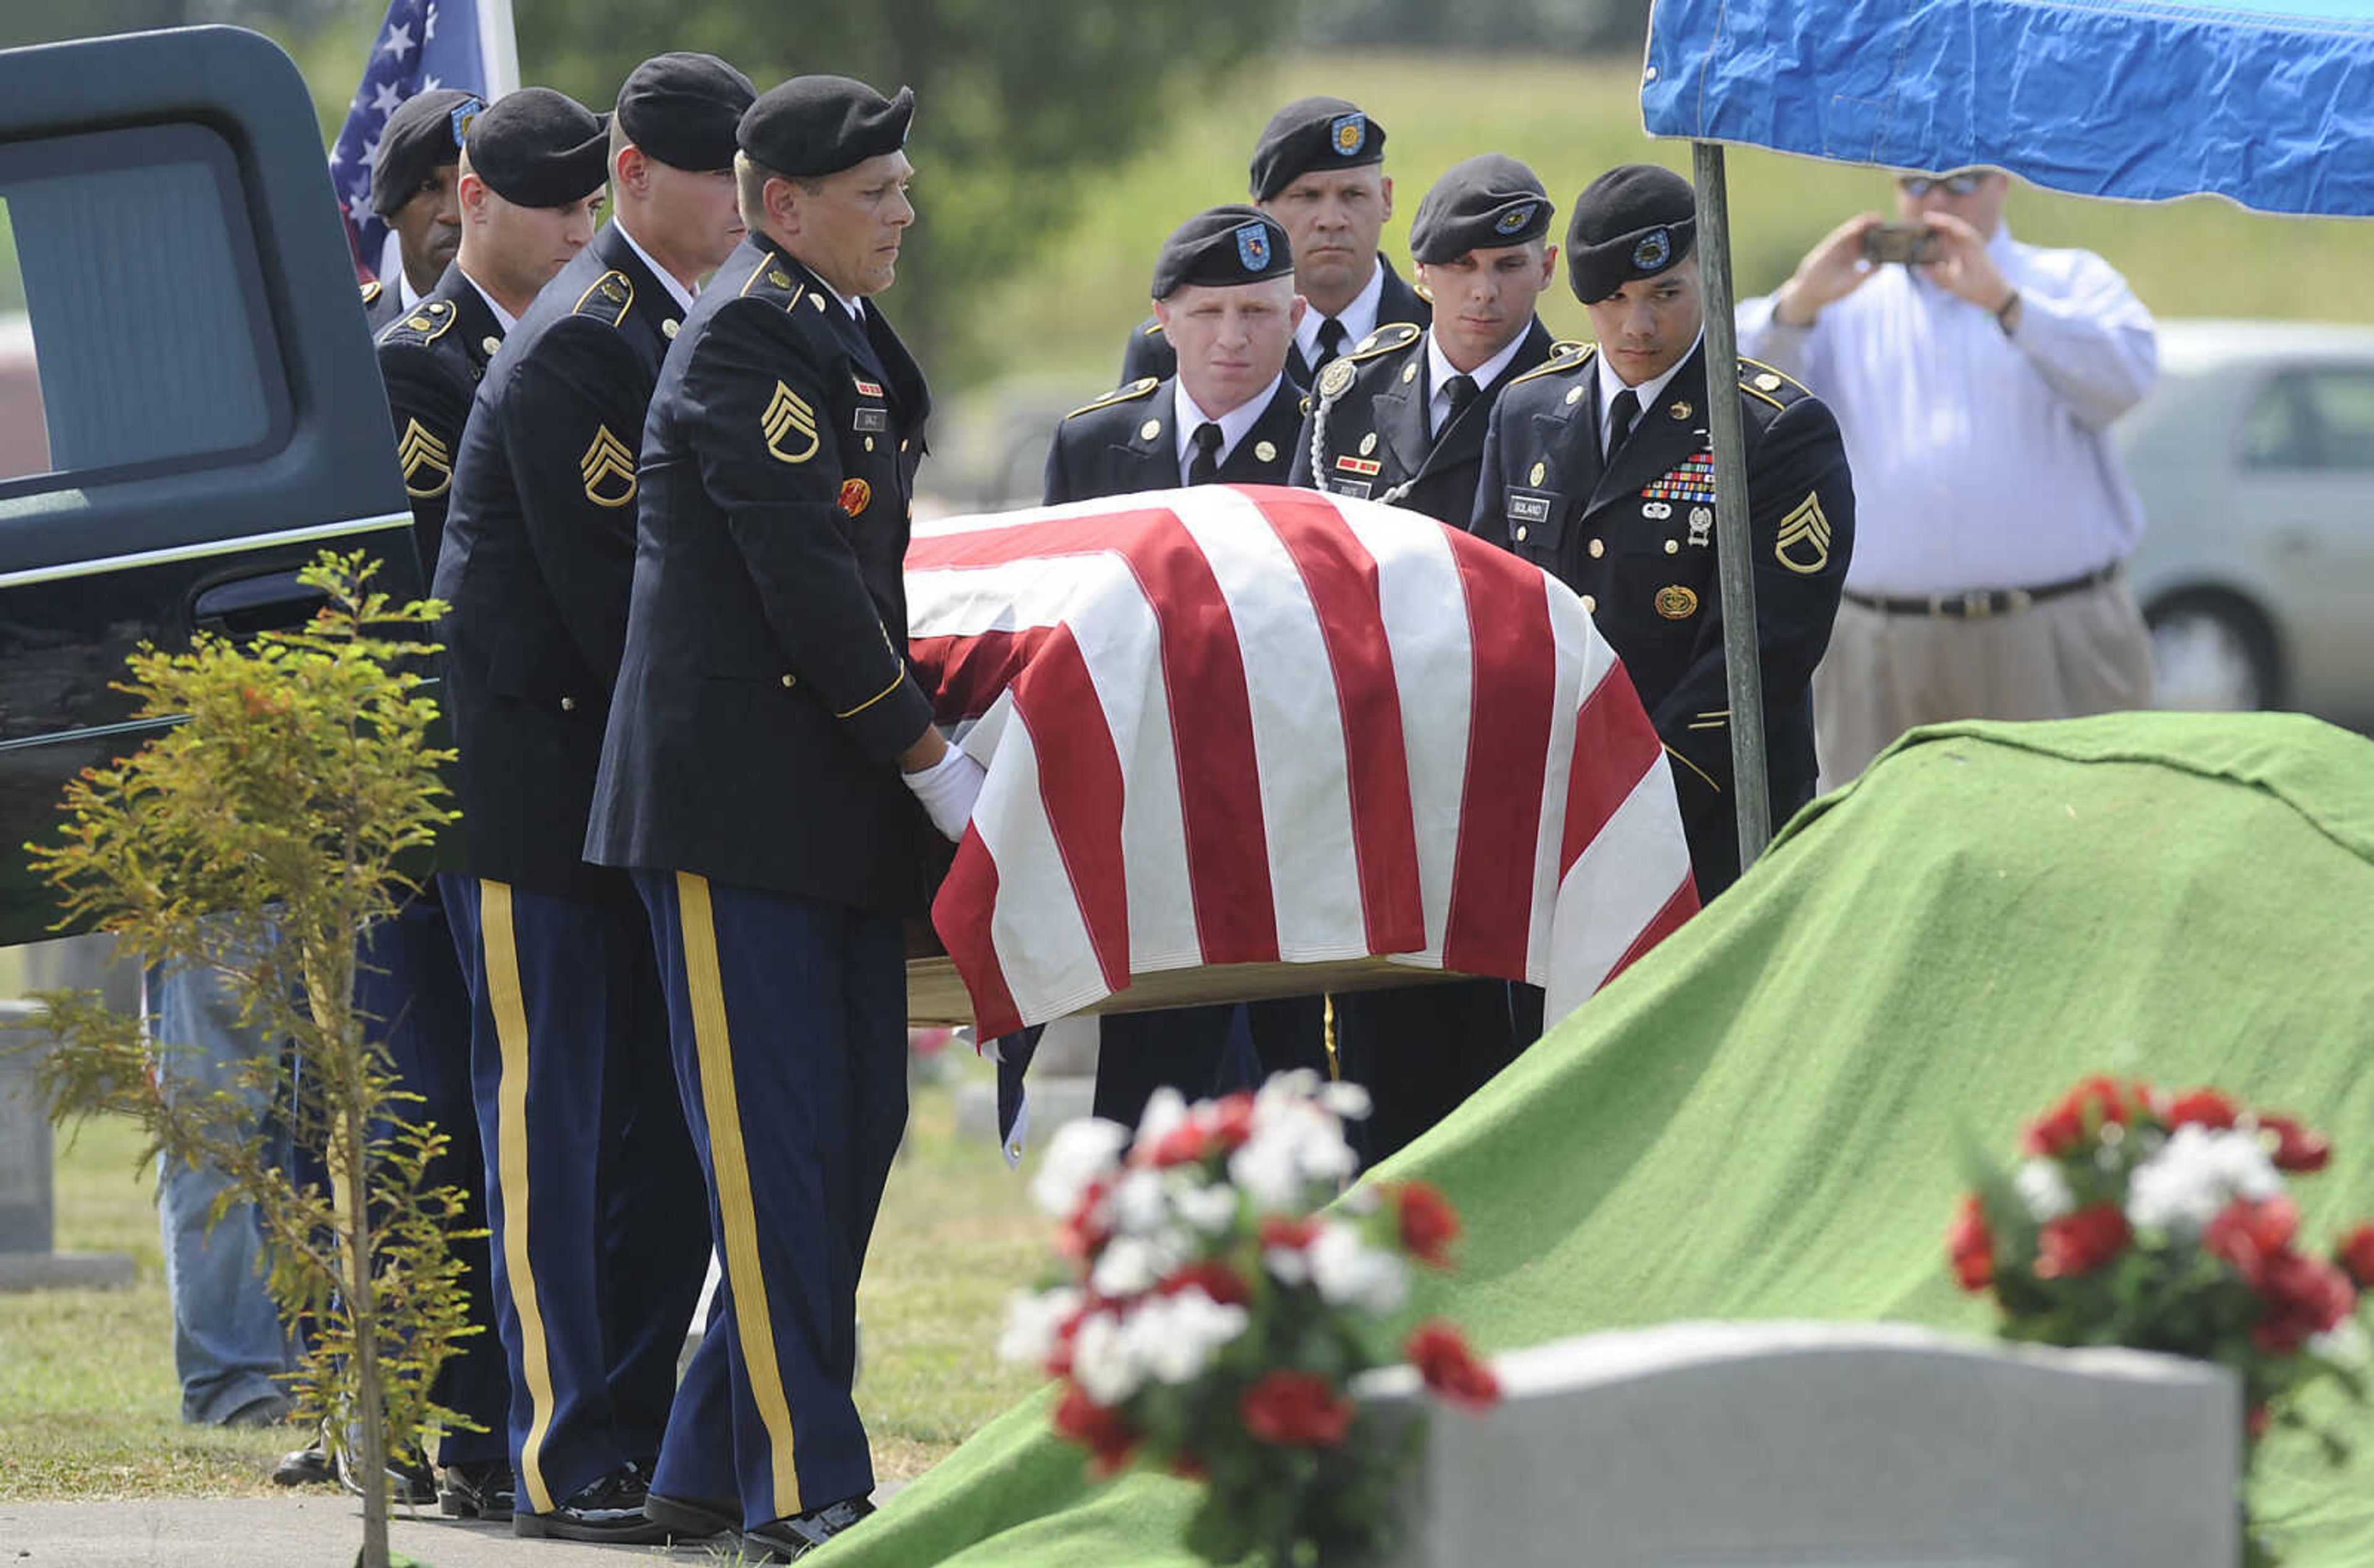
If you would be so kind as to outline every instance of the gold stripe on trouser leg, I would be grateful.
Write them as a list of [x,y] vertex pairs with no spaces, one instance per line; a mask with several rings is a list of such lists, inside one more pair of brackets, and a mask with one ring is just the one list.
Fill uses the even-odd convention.
[[557,1505],[541,1470],[541,1452],[555,1406],[546,1341],[529,1252],[530,1187],[525,1106],[528,1088],[529,1037],[518,961],[510,884],[482,879],[480,907],[481,940],[490,1009],[499,1047],[497,1172],[503,1217],[502,1240],[508,1284],[521,1328],[522,1368],[535,1413],[521,1452],[518,1480],[525,1503],[536,1513],[551,1513]]
[[754,1203],[742,1130],[709,885],[704,876],[678,872],[680,921],[689,1002],[716,1193],[723,1222],[724,1267],[749,1388],[768,1436],[772,1474],[774,1518],[802,1512],[795,1469],[793,1424],[775,1350],[770,1311],[759,1261]]
[[1336,1017],[1333,994],[1322,996],[1322,1043],[1329,1081],[1340,1081],[1342,1077],[1335,1025]]

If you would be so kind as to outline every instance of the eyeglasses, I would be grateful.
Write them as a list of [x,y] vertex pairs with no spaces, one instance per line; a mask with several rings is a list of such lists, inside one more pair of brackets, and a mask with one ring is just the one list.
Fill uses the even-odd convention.
[[1905,194],[1915,199],[1923,198],[1940,187],[1954,196],[1968,196],[1977,191],[1988,177],[1986,170],[1967,170],[1941,176],[1913,175],[1899,176],[1897,184]]

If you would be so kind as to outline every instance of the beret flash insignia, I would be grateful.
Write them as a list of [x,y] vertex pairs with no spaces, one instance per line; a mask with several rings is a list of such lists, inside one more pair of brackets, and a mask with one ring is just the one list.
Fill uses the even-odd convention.
[[1495,221],[1496,231],[1503,235],[1513,235],[1525,227],[1531,220],[1535,210],[1535,204],[1524,203],[1511,208]]
[[1366,145],[1367,124],[1364,112],[1354,112],[1340,116],[1331,122],[1329,129],[1331,146],[1338,156],[1348,158],[1358,154]]
[[1269,236],[1264,225],[1258,223],[1246,223],[1235,231],[1236,247],[1240,261],[1248,273],[1259,273],[1267,266],[1271,253]]
[[1634,247],[1631,259],[1636,269],[1651,273],[1662,270],[1667,263],[1673,252],[1673,243],[1670,231],[1663,228],[1658,228],[1644,235]]

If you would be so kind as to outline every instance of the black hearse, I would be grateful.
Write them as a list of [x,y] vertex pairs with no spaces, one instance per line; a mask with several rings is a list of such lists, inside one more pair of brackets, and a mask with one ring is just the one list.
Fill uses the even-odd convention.
[[308,89],[288,57],[264,37],[233,28],[198,28],[0,52],[0,275],[18,277],[29,335],[32,396],[0,396],[0,417],[13,420],[0,462],[0,944],[47,936],[53,907],[18,846],[51,835],[62,783],[82,766],[135,748],[147,734],[112,685],[142,639],[173,646],[200,626],[243,632],[298,623],[311,606],[294,572],[325,545],[370,547],[388,563],[382,581],[402,597],[423,591],[378,375]]

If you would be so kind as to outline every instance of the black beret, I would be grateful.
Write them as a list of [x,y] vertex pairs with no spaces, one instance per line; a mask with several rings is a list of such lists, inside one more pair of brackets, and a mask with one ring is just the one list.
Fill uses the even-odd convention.
[[1258,141],[1250,167],[1252,195],[1257,203],[1271,200],[1300,176],[1312,171],[1381,164],[1387,133],[1351,102],[1326,96],[1301,99],[1279,110],[1270,120]]
[[1614,296],[1627,282],[1661,274],[1686,258],[1694,249],[1697,221],[1694,188],[1682,175],[1657,165],[1629,164],[1613,169],[1593,181],[1578,197],[1568,232],[1568,260],[1570,283],[1579,299],[1589,305]]
[[736,149],[737,121],[757,97],[754,86],[741,71],[711,54],[669,52],[643,62],[626,79],[617,99],[616,117],[628,140],[650,157],[678,170],[703,172],[730,169]]
[[1440,177],[1421,201],[1410,234],[1411,255],[1416,261],[1430,264],[1452,262],[1475,250],[1509,247],[1546,235],[1555,210],[1541,181],[1526,165],[1504,155],[1486,154],[1463,161]]
[[1197,215],[1175,230],[1163,244],[1153,275],[1152,298],[1166,299],[1182,286],[1228,287],[1292,275],[1294,268],[1287,232],[1278,223],[1251,205],[1225,205]]
[[[456,163],[469,118],[482,105],[475,94],[442,88],[415,94],[389,115],[382,131],[372,172],[370,191],[372,210],[384,218],[404,205],[436,169]],[[463,126],[457,130],[455,111],[462,111]]]
[[607,181],[607,115],[597,115],[560,92],[544,88],[523,88],[500,98],[476,117],[469,129],[466,149],[471,169],[499,196],[520,206],[546,208],[569,205],[600,190]]
[[887,99],[864,83],[838,76],[819,75],[794,77],[759,95],[739,119],[737,146],[753,160],[782,175],[810,178],[835,173],[904,146],[914,109],[912,89],[902,87],[895,99]]

